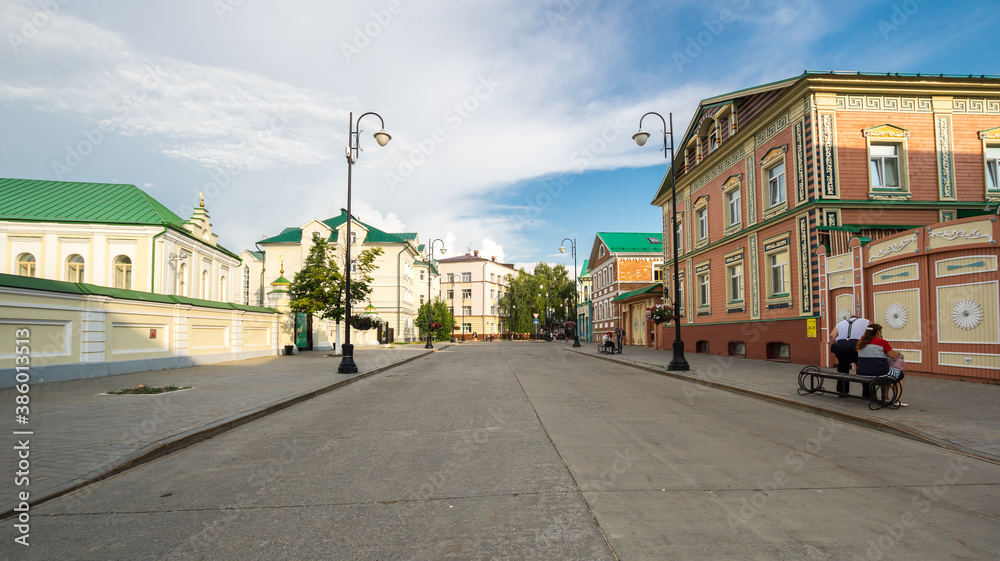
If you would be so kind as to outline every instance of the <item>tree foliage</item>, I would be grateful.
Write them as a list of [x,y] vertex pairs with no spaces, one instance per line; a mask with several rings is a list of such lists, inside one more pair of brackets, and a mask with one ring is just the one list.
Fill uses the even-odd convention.
[[428,304],[424,304],[420,306],[416,322],[421,334],[421,339],[425,339],[427,335],[427,319],[428,307],[430,310],[430,322],[440,323],[441,327],[432,330],[432,339],[438,341],[446,341],[451,339],[455,322],[453,314],[444,301],[439,298]]
[[533,314],[538,312],[540,327],[551,330],[569,320],[575,320],[574,299],[575,284],[567,269],[561,264],[552,267],[545,263],[539,263],[535,268],[533,273],[528,273],[523,269],[506,277],[508,288],[500,302],[500,307],[507,320],[508,329],[520,333],[529,333],[535,331]]
[[[336,260],[336,251],[323,236],[314,232],[311,239],[312,245],[304,267],[296,273],[289,289],[291,298],[290,307],[295,312],[308,313],[323,319],[343,320],[345,315],[345,305],[344,298],[346,279]],[[383,252],[379,246],[361,252],[357,259],[357,271],[352,274],[351,291],[352,303],[364,301],[371,292],[372,272],[376,268],[374,261]]]

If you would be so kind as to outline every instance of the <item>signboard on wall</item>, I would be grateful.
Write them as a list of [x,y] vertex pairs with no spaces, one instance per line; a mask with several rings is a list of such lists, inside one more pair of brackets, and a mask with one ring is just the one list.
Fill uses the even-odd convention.
[[813,338],[817,337],[817,318],[807,318],[807,337]]

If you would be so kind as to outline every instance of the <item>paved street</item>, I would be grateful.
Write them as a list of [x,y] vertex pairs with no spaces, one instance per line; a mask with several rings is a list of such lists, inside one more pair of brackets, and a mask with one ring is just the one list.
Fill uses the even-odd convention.
[[1000,465],[769,402],[573,353],[553,343],[459,344],[325,394],[32,509],[30,549],[15,545],[8,535],[0,545],[1,559],[485,559],[997,559],[1000,555]]

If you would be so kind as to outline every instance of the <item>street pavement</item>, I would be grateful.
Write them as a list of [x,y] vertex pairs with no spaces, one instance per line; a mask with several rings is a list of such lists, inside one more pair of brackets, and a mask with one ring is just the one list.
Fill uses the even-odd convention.
[[[136,464],[205,438],[243,422],[382,370],[395,364],[431,353],[422,343],[381,348],[355,348],[359,375],[344,375],[336,373],[341,357],[318,351],[175,369],[149,371],[73,381],[31,384],[30,391],[30,413],[28,426],[14,423],[15,388],[0,389],[0,403],[9,404],[10,415],[2,422],[7,429],[3,448],[11,451],[19,439],[29,438],[30,458],[29,490],[32,505]],[[14,484],[19,458],[12,454],[4,454],[0,464],[9,477],[0,478],[0,517],[9,516],[16,503],[17,492],[25,489]],[[192,389],[152,395],[105,395],[109,391],[137,386],[189,385]],[[31,436],[13,435],[13,431],[33,431]]]
[[[833,415],[840,419],[967,453],[975,457],[1000,463],[1000,385],[906,376],[902,401],[909,407],[869,411],[866,399],[839,399],[835,394],[799,396],[797,377],[804,365],[694,353],[690,347],[684,354],[691,369],[687,372],[666,372],[674,353],[643,347],[624,347],[622,354],[607,355],[596,353],[597,343],[581,343],[581,348],[573,349],[570,342],[554,342],[549,344],[602,359],[617,361],[698,383],[703,387],[713,386],[727,389],[796,407],[810,409],[822,415]],[[852,395],[860,396],[860,384],[851,384]],[[835,389],[835,382],[827,379],[824,388]]]
[[460,344],[323,394],[31,509],[32,548],[13,545],[9,535],[0,543],[0,559],[160,560],[173,559],[382,559],[550,559],[554,560],[771,559],[996,559],[999,553],[1000,466],[961,453],[842,422],[842,418],[652,372],[572,352],[548,343]]

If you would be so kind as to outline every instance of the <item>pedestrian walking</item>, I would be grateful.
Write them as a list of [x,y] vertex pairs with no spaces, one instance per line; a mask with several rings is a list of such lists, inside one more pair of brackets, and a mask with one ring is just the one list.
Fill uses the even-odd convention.
[[617,340],[617,353],[622,355],[623,341],[625,333],[624,329],[619,326],[616,330]]

